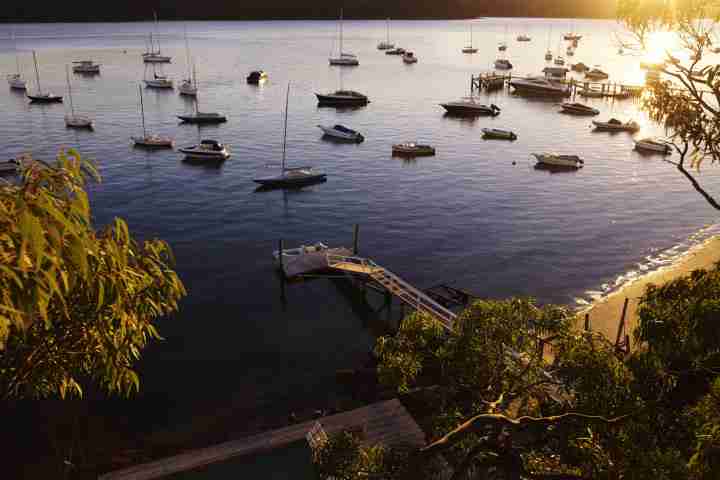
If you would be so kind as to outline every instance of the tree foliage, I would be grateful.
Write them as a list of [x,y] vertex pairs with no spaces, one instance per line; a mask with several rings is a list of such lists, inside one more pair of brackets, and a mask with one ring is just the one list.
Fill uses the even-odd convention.
[[666,50],[661,70],[665,79],[649,83],[642,105],[652,118],[668,128],[673,145],[679,156],[679,161],[669,160],[688,180],[696,191],[714,208],[720,210],[720,203],[700,183],[690,170],[699,169],[704,160],[710,159],[713,163],[720,161],[720,66],[709,55],[717,52],[720,45],[720,0],[681,0],[670,2],[659,0],[618,0],[618,18],[631,31],[631,37],[624,41],[626,47],[643,52],[650,47],[659,32],[670,33],[677,37],[681,52]]
[[[628,355],[599,334],[577,331],[574,313],[557,306],[538,306],[530,299],[478,300],[458,317],[455,333],[448,333],[430,318],[416,313],[406,318],[395,336],[379,338],[376,348],[380,381],[400,392],[422,392],[431,442],[409,459],[446,460],[453,479],[474,478],[538,479],[672,479],[705,480],[718,478],[720,463],[720,319],[720,265],[708,271],[699,271],[661,287],[649,286],[641,300],[636,341],[642,347]],[[419,478],[439,478],[433,474]]]
[[132,238],[124,221],[120,219],[99,231],[94,230],[85,183],[99,178],[93,165],[81,159],[76,151],[59,153],[55,166],[32,161],[24,170],[21,182],[0,184],[0,397],[11,398],[81,395],[83,383],[92,382],[107,391],[128,394],[139,389],[139,379],[134,366],[147,342],[160,337],[152,321],[177,310],[178,302],[185,292],[182,282],[171,267],[173,260],[169,246],[161,240],[148,240],[141,243]]

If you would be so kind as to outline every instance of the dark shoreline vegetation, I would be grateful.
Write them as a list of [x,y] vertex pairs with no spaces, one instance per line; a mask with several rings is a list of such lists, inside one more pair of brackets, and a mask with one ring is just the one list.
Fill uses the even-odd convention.
[[[150,20],[154,10],[162,20],[281,20],[336,19],[341,4],[328,0],[318,0],[314,2],[299,2],[284,0],[268,5],[260,3],[256,4],[234,3],[212,0],[197,4],[186,0],[147,2],[132,0],[118,4],[105,4],[84,0],[67,3],[44,2],[40,8],[29,9],[20,4],[7,5],[0,23],[7,22],[114,22]],[[469,0],[450,0],[446,2],[412,2],[408,0],[364,0],[344,5],[345,19],[382,19],[388,17],[399,19],[456,19],[480,17],[592,18],[603,19],[615,18],[616,2],[576,2],[568,0],[552,0],[533,2],[522,0],[510,0],[502,3],[480,2]]]

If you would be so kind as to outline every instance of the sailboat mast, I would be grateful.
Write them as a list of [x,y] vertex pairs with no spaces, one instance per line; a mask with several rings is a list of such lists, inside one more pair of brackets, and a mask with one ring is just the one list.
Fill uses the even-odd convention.
[[189,44],[187,35],[187,31],[186,24],[184,24],[185,48],[186,46],[186,59],[188,71],[188,77],[191,81],[192,83],[191,70],[191,65],[189,49]]
[[340,49],[339,53],[342,58],[343,48],[343,10],[341,7],[340,18]]
[[[159,23],[158,19],[157,14],[156,12],[152,12],[154,13],[155,25],[155,31],[159,33],[158,29]],[[157,53],[160,54],[160,47],[159,40],[156,40],[157,48]]]
[[390,18],[387,18],[386,23],[386,43],[389,44],[390,42]]
[[[199,113],[198,98],[197,91],[194,100],[195,109],[196,117]],[[193,65],[193,76],[195,88],[197,89],[197,79],[196,74],[195,65]]]
[[17,47],[17,43],[15,37],[15,32],[13,27],[12,33],[12,37],[14,49],[16,64],[17,74],[21,76],[19,57]]
[[140,98],[141,115],[143,131],[143,134],[144,138],[147,138],[147,134],[146,129],[144,114],[144,108],[142,91],[142,87],[140,84],[138,85]]
[[470,28],[470,45],[472,48],[473,44],[473,32],[472,23],[471,21]]
[[66,78],[68,90],[68,94],[70,102],[71,112],[72,116],[75,117],[75,114],[73,100],[71,86],[69,71],[69,67],[70,66],[66,65]]
[[42,91],[40,83],[40,79],[39,75],[38,66],[36,55],[36,53],[33,49],[33,57],[37,83],[38,93],[41,93]]
[[286,97],[285,113],[284,124],[283,147],[282,156],[282,172],[285,173],[286,157],[286,148],[287,130],[288,114],[289,98],[290,82],[288,82]]

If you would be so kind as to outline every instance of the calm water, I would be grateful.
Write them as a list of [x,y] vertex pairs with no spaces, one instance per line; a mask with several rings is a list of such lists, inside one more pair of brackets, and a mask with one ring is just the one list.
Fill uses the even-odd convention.
[[[130,421],[139,425],[151,418],[151,429],[182,430],[207,403],[220,415],[241,407],[277,406],[280,412],[291,404],[327,397],[334,389],[334,369],[352,366],[373,346],[374,323],[332,283],[324,280],[289,286],[287,306],[282,305],[270,253],[281,237],[290,245],[317,241],[350,246],[353,223],[361,224],[361,252],[422,287],[449,281],[484,296],[534,295],[542,301],[574,303],[666,259],[689,244],[688,238],[718,218],[669,164],[633,152],[630,134],[592,133],[589,118],[560,115],[552,102],[529,100],[498,92],[486,100],[502,107],[501,116],[470,121],[444,117],[439,103],[468,94],[470,74],[486,70],[507,27],[508,54],[517,74],[540,73],[552,26],[551,49],[558,50],[558,34],[570,28],[565,20],[476,20],[473,37],[481,52],[473,56],[459,53],[468,38],[468,22],[392,22],[392,40],[415,51],[421,61],[411,67],[374,49],[384,35],[384,22],[346,22],[346,49],[360,55],[361,67],[341,70],[326,65],[336,27],[333,22],[237,22],[187,23],[192,55],[196,59],[203,110],[226,112],[229,123],[201,129],[178,125],[174,116],[191,108],[176,92],[145,91],[146,119],[152,131],[173,135],[180,146],[208,136],[230,144],[235,155],[219,169],[184,164],[175,151],[147,152],[129,147],[129,136],[140,133],[137,86],[144,73],[140,58],[151,24],[18,25],[16,29],[24,74],[32,78],[32,50],[37,50],[43,86],[61,94],[65,88],[64,64],[87,57],[103,64],[101,77],[73,77],[76,109],[94,114],[98,128],[93,133],[66,130],[62,118],[68,105],[31,106],[23,96],[4,89],[0,94],[0,155],[7,158],[30,149],[36,157],[49,158],[62,146],[74,146],[100,164],[104,182],[93,189],[93,208],[99,225],[124,216],[137,236],[166,238],[175,250],[179,271],[190,292],[180,314],[160,325],[166,341],[148,350],[143,363],[143,394],[140,400],[123,406]],[[314,165],[327,171],[329,182],[298,192],[255,193],[252,178],[280,159],[285,88],[292,81],[289,115],[288,162]],[[619,56],[612,36],[617,28],[613,22],[577,21],[574,28],[585,35],[573,60],[603,65],[613,80],[637,83],[643,79],[637,57]],[[318,109],[312,92],[337,89],[342,84],[368,94],[373,103],[359,110]],[[582,172],[557,174],[534,170],[529,153],[544,150],[581,154],[587,163]],[[178,82],[186,70],[181,23],[160,23],[162,51],[175,57],[164,70]],[[644,124],[638,136],[660,133],[630,102],[591,101],[605,119],[634,117]],[[415,139],[436,145],[438,156],[407,162],[390,157],[391,143]],[[357,146],[324,142],[316,125],[339,122],[363,132],[367,141]],[[481,127],[511,127],[520,137],[515,143],[482,140]],[[270,82],[260,87],[246,85],[245,74],[258,67],[270,72]],[[15,70],[11,42],[1,40],[0,72]],[[699,177],[717,195],[720,170],[708,165]],[[513,39],[520,32],[533,36],[532,43],[519,44]]]

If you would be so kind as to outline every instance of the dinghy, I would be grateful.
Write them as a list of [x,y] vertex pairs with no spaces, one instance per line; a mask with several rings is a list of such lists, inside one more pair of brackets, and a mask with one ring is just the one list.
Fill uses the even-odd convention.
[[640,129],[640,125],[636,122],[632,120],[624,123],[614,118],[612,118],[606,122],[592,121],[592,123],[597,131],[622,131],[635,132]]
[[498,129],[492,128],[482,128],[483,136],[484,138],[493,139],[516,140],[518,136],[514,132],[507,130]]
[[363,135],[356,131],[339,124],[333,126],[329,126],[317,125],[323,131],[324,135],[338,139],[357,143],[361,143],[364,139]]
[[534,153],[532,154],[536,159],[538,164],[554,167],[558,167],[578,169],[584,167],[584,162],[578,155],[559,155],[555,153]]
[[392,152],[394,155],[407,156],[431,156],[435,155],[435,148],[429,145],[424,145],[418,144],[414,142],[405,142],[407,143],[396,144],[392,146]]

